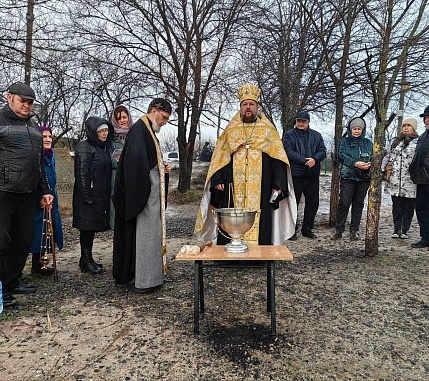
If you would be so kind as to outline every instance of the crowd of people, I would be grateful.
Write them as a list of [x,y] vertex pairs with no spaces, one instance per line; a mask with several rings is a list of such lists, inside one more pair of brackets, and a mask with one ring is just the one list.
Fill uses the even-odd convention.
[[[168,123],[173,110],[170,102],[163,98],[155,98],[150,103],[146,114],[134,123],[128,109],[123,105],[116,106],[109,120],[90,116],[85,122],[86,137],[75,148],[73,207],[73,227],[79,230],[81,255],[79,261],[80,271],[95,274],[101,273],[104,265],[94,260],[92,250],[95,233],[114,229],[113,256],[113,275],[116,284],[121,284],[131,291],[145,293],[161,286],[167,273],[165,216],[170,166],[164,161],[157,136],[162,126]],[[321,134],[310,126],[310,114],[304,110],[297,112],[294,128],[284,134],[282,140],[275,127],[259,108],[260,89],[251,83],[238,88],[239,109],[218,139],[212,154],[195,227],[195,235],[199,240],[222,245],[229,242],[228,233],[218,234],[213,211],[219,208],[248,208],[258,211],[253,225],[243,237],[244,242],[251,245],[282,245],[287,240],[298,240],[298,206],[304,194],[305,205],[300,235],[309,239],[318,238],[313,231],[319,203],[320,165],[326,158],[326,148]],[[13,294],[29,294],[37,291],[35,286],[22,284],[22,274],[29,252],[32,259],[31,273],[44,276],[53,275],[54,269],[45,266],[42,255],[63,247],[63,233],[56,186],[55,155],[52,147],[53,137],[50,127],[37,125],[33,120],[33,104],[36,98],[34,90],[28,85],[19,82],[9,86],[7,103],[0,111],[0,257],[0,277],[4,307],[17,303]],[[412,244],[413,248],[429,247],[429,105],[421,115],[427,130],[419,137],[417,133],[417,120],[413,118],[404,119],[400,133],[387,146],[382,165],[386,191],[392,198],[393,238],[408,239],[408,233],[415,209],[420,229],[421,240]],[[364,202],[371,180],[372,141],[366,137],[366,121],[358,116],[349,121],[345,135],[339,144],[340,178],[340,193],[335,231],[330,238],[336,240],[343,238],[348,214],[351,208],[350,240],[358,240]],[[51,234],[46,233],[47,211]]]

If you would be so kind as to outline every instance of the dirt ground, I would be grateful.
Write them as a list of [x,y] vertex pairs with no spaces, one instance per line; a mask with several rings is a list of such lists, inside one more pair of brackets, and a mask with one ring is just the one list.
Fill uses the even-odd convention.
[[55,281],[30,274],[28,263],[25,273],[27,282],[38,285],[38,292],[31,295],[17,295],[18,306],[6,309],[0,317],[0,381],[47,380],[333,380],[429,380],[429,270],[427,249],[411,249],[410,244],[419,239],[417,222],[413,221],[409,240],[391,239],[392,227],[389,204],[383,204],[380,233],[380,254],[374,258],[363,257],[364,241],[352,242],[346,237],[338,242],[328,239],[333,230],[327,226],[329,177],[321,176],[321,206],[316,223],[317,240],[311,240],[299,235],[298,241],[286,242],[294,257],[294,261],[278,264],[276,274],[277,338],[270,338],[270,316],[265,309],[265,273],[257,269],[206,269],[205,294],[206,310],[201,319],[199,335],[193,335],[193,264],[173,260],[182,245],[195,242],[191,235],[198,204],[170,205],[167,218],[169,226],[168,253],[170,272],[162,288],[148,294],[136,294],[114,285],[112,278],[112,232],[97,234],[93,257],[103,263],[105,271],[100,275],[81,274],[78,267],[79,249],[77,232],[70,227],[70,219],[64,220],[67,246],[58,255],[59,281]]

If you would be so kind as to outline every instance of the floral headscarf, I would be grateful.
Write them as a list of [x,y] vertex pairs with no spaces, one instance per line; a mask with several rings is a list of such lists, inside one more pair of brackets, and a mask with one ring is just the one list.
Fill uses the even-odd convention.
[[[111,121],[114,127],[114,131],[115,135],[113,139],[118,140],[124,139],[133,123],[132,118],[130,113],[126,107],[122,105],[119,105],[114,108],[111,118]],[[126,128],[122,128],[118,123],[116,120],[116,115],[122,113],[120,112],[125,111],[128,115],[128,125]]]

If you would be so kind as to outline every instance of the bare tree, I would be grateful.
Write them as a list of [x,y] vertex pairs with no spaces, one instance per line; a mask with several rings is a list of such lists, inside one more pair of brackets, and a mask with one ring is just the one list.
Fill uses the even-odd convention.
[[[247,39],[253,42],[251,49],[244,50],[243,63],[248,69],[245,74],[250,73],[254,80],[262,89],[261,103],[264,111],[271,120],[280,119],[284,133],[293,127],[296,113],[301,109],[305,108],[309,111],[319,110],[330,106],[332,97],[332,88],[329,88],[327,74],[321,47],[318,41],[318,36],[311,22],[310,17],[316,18],[316,14],[308,15],[316,10],[312,1],[288,2],[276,0],[260,3],[255,8],[247,34]],[[306,7],[311,8],[309,12],[304,11]]]
[[[222,78],[219,64],[236,37],[235,30],[238,22],[243,13],[248,0],[228,0],[222,1],[208,0],[197,2],[185,2],[177,0],[153,0],[142,2],[128,0],[101,4],[97,1],[87,0],[74,2],[78,6],[73,9],[73,20],[76,33],[86,40],[86,51],[88,56],[104,65],[123,65],[119,60],[111,60],[111,57],[122,57],[128,61],[127,72],[139,74],[140,82],[135,84],[134,91],[142,91],[147,97],[156,96],[165,96],[173,100],[176,107],[177,120],[172,121],[178,125],[178,147],[180,155],[180,176],[178,185],[179,191],[186,191],[190,186],[193,152],[199,124],[209,92],[214,85],[219,85]],[[104,47],[110,54],[104,57],[99,55],[100,47]]]
[[423,17],[427,4],[427,0],[415,1],[409,1],[400,5],[393,0],[388,0],[381,3],[377,1],[365,3],[364,12],[368,22],[368,27],[372,29],[371,36],[378,36],[373,49],[367,49],[366,70],[368,85],[368,90],[372,96],[376,118],[376,125],[374,133],[374,145],[371,166],[371,184],[369,189],[367,223],[365,243],[365,253],[369,256],[378,255],[378,232],[380,213],[382,181],[381,170],[381,161],[384,153],[385,129],[388,122],[388,111],[391,100],[398,92],[398,78],[407,56],[411,53],[418,52],[422,40],[428,38],[429,28],[427,18]]
[[[332,178],[331,185],[330,206],[329,225],[334,226],[336,222],[336,217],[338,208],[339,192],[339,175],[340,167],[338,159],[338,148],[342,135],[343,129],[344,101],[346,96],[345,91],[354,81],[353,71],[349,70],[350,64],[363,66],[363,62],[350,62],[350,56],[355,53],[351,48],[352,32],[356,35],[361,35],[364,31],[362,26],[356,27],[355,22],[359,14],[362,10],[362,2],[354,0],[338,1],[316,1],[312,3],[311,7],[306,6],[302,0],[301,3],[307,14],[317,34],[322,49],[322,53],[325,59],[326,69],[331,79],[335,92],[335,124],[334,143],[332,159]],[[348,96],[353,95],[349,90]],[[320,17],[314,17],[315,14]]]

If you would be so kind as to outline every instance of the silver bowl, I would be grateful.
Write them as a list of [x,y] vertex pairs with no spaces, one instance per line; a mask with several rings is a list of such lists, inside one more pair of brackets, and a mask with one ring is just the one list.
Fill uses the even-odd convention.
[[221,208],[214,211],[216,224],[225,232],[232,241],[225,246],[225,251],[235,253],[240,253],[247,252],[248,248],[241,240],[242,236],[252,227],[257,212],[256,211],[244,208]]

